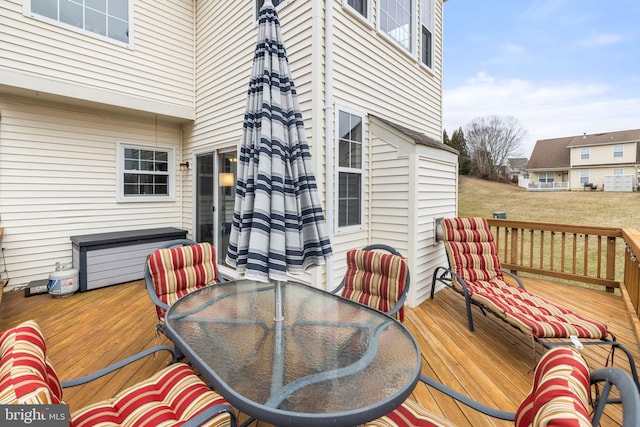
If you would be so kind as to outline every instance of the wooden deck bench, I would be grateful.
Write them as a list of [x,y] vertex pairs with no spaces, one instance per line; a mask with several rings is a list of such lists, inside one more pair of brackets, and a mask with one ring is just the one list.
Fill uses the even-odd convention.
[[73,267],[79,270],[79,291],[81,292],[142,279],[144,278],[144,267],[148,255],[169,241],[186,238],[187,231],[173,227],[159,228],[113,232],[74,236],[71,236],[72,246],[72,257]]

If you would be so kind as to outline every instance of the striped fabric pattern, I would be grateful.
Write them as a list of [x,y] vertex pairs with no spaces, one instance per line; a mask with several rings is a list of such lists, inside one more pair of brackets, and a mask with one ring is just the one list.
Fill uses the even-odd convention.
[[[200,244],[160,249],[151,254],[148,260],[148,265],[156,293],[160,299],[169,306],[183,296],[195,290],[205,286],[217,283],[217,265],[215,259],[215,248],[209,243],[198,243]],[[165,310],[156,306],[157,315],[160,320],[164,319]]]
[[[400,256],[373,251],[368,251],[357,249],[347,251],[347,267],[342,292],[342,296],[385,312],[391,310],[397,303],[405,287],[408,274],[408,263]],[[393,315],[402,322],[404,318],[404,307]]]
[[57,375],[46,354],[46,344],[38,325],[33,321],[26,321],[18,326],[3,332],[0,336],[0,404],[58,404],[62,402],[62,389]]
[[[491,308],[496,314],[525,333],[538,338],[567,338],[571,335],[589,339],[602,339],[608,334],[606,325],[585,317],[535,295],[524,289],[512,285],[505,281],[493,235],[485,218],[454,218],[442,220],[444,242],[451,269],[465,280],[472,300]],[[453,285],[462,290],[460,284],[453,280]]]
[[400,406],[390,413],[382,417],[364,424],[364,427],[453,427],[454,424],[438,416],[427,411],[414,401],[409,399]]
[[531,392],[522,402],[516,412],[515,427],[522,427],[555,426],[580,427],[592,426],[590,418],[590,377],[588,368],[583,358],[573,348],[557,347],[544,354],[536,368]]
[[[211,406],[226,403],[222,397],[208,388],[193,372],[188,366],[182,363],[176,363],[162,370],[149,379],[119,393],[112,399],[87,406],[71,414],[73,427],[114,426],[146,426],[151,427],[172,426],[189,419]],[[207,421],[203,426],[230,426],[230,416],[225,412]]]
[[312,170],[312,160],[305,134],[304,124],[282,37],[279,19],[271,1],[267,0],[259,13],[258,38],[249,85],[238,166],[234,212],[226,263],[234,267],[246,278],[263,282],[287,280],[287,274],[301,274],[311,267],[325,264],[332,252],[315,176]]

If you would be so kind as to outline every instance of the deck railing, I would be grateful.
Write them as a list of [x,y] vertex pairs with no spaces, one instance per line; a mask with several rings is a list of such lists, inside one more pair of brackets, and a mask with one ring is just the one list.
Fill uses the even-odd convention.
[[616,254],[617,240],[623,236],[620,228],[583,226],[537,222],[490,219],[489,223],[492,227],[502,262],[504,268],[516,272],[524,272],[604,286],[610,290],[618,287],[623,276],[616,278]]
[[624,268],[624,284],[637,316],[640,317],[640,232],[632,229],[623,229],[622,231],[624,240],[626,245]]

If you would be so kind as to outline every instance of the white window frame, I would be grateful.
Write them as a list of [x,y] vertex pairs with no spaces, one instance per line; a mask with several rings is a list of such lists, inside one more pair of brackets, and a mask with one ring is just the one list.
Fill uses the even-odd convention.
[[342,0],[342,3],[351,11],[359,17],[368,21],[370,19],[371,3],[376,0],[361,0],[366,2],[365,7],[364,14],[360,11],[349,4],[349,0]]
[[[133,0],[127,0],[127,23],[128,27],[127,31],[128,35],[126,42],[121,40],[86,29],[85,28],[86,24],[83,17],[83,26],[79,27],[47,16],[32,12],[32,0],[24,0],[23,7],[23,14],[28,17],[59,26],[76,32],[103,40],[129,47],[133,45],[134,36],[133,7]],[[89,8],[83,4],[78,6],[83,7],[83,10]],[[47,0],[50,1],[54,1],[58,4],[60,0]]]
[[581,147],[580,159],[583,160],[589,160],[590,158],[590,149],[587,147],[583,147],[582,149]]
[[[119,202],[155,202],[175,200],[175,179],[176,181],[175,150],[173,147],[150,145],[132,142],[126,142],[122,141],[117,143],[116,178],[116,200]],[[164,195],[125,195],[124,188],[124,175],[128,172],[125,168],[125,161],[124,157],[125,149],[137,149],[151,151],[159,151],[167,153],[168,169],[166,173],[168,177],[167,188],[168,194]],[[166,175],[163,173],[155,172],[150,174]]]
[[616,176],[620,176],[624,175],[624,169],[622,168],[614,168],[613,171],[613,175]]
[[[335,156],[334,154],[336,172],[334,193],[335,195],[335,229],[340,233],[359,231],[363,229],[365,204],[364,195],[365,148],[366,140],[366,115],[359,111],[341,106],[337,106],[336,111],[336,117]],[[356,168],[340,166],[340,113],[348,114],[360,118],[362,125],[362,134],[360,167]],[[340,173],[360,174],[360,187],[359,191],[360,213],[359,223],[341,226],[340,221]]]
[[[387,32],[383,30],[382,25],[383,13],[382,6],[382,2],[378,1],[378,14],[377,25],[380,32],[383,35],[403,50],[413,55],[415,48],[415,25],[417,20],[416,17],[416,0],[408,0],[410,8],[409,13],[409,22],[408,47],[403,45],[401,41],[391,35]],[[406,1],[404,0],[388,0],[395,2]]]
[[614,145],[613,148],[613,158],[622,158],[624,155],[624,146],[622,145]]
[[590,183],[590,177],[589,170],[581,170],[580,173],[580,184],[584,185]]
[[[420,35],[420,47],[418,56],[421,64],[431,69],[433,68],[434,52],[434,37],[435,7],[434,0],[421,0]],[[425,49],[423,35],[424,30],[428,31],[429,35],[429,44],[427,53],[428,57],[425,63]]]

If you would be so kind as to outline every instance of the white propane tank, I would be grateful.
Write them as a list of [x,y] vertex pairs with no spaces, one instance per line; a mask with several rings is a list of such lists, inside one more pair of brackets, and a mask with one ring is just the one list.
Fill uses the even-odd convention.
[[55,297],[64,297],[69,296],[78,290],[78,270],[73,268],[71,264],[61,264],[60,262],[56,262],[55,271],[49,274],[48,293]]

